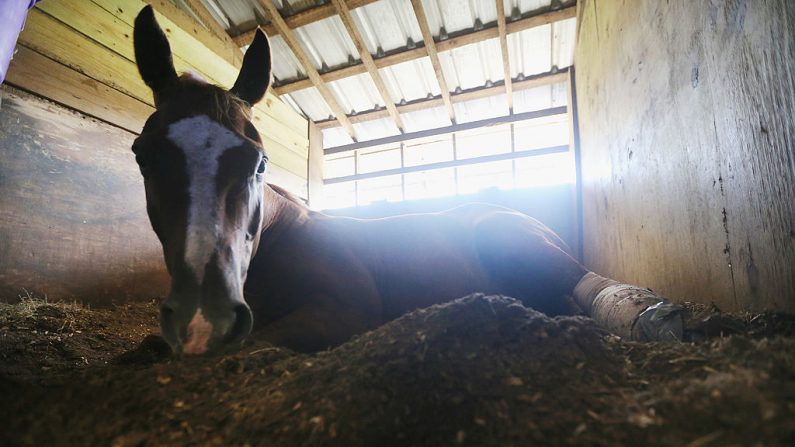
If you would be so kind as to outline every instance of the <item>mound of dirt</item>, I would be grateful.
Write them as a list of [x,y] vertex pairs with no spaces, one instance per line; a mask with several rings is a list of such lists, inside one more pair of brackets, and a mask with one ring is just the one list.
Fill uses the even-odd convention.
[[130,304],[110,309],[93,310],[75,303],[54,303],[28,297],[15,304],[0,303],[0,381],[24,381],[49,380],[60,374],[72,374],[77,370],[104,365],[115,356],[134,348],[145,336],[159,331],[157,308],[154,302]]
[[[50,351],[21,349],[24,336],[41,335],[15,328],[1,315],[0,355],[9,355],[8,335],[15,340],[14,357],[7,357],[0,372],[0,393],[6,397],[0,411],[0,442],[4,445],[348,445],[475,445],[794,445],[795,437],[795,344],[791,318],[772,313],[765,316],[730,316],[705,307],[689,306],[688,329],[700,343],[631,343],[608,334],[585,317],[549,318],[506,297],[474,295],[445,304],[418,310],[332,350],[309,355],[299,354],[254,340],[236,354],[210,358],[170,358],[160,338],[152,335],[157,314],[154,304],[128,307],[127,327],[112,322],[122,313],[80,309],[91,322],[110,321],[92,328],[97,345],[77,352],[93,361],[62,364],[44,371],[34,369]],[[134,348],[127,337],[133,327],[140,331],[132,337],[144,341]]]

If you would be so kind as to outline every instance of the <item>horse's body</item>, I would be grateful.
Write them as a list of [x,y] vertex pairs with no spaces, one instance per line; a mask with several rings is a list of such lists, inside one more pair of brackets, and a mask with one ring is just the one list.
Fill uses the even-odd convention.
[[445,212],[369,220],[327,216],[311,211],[280,188],[265,183],[267,156],[260,137],[250,120],[250,107],[262,99],[270,83],[270,48],[266,36],[259,31],[245,55],[239,77],[229,92],[192,76],[176,75],[168,42],[148,5],[136,18],[134,34],[136,60],[143,80],[152,88],[156,107],[133,146],[144,181],[150,222],[163,246],[165,262],[172,279],[171,290],[161,306],[161,334],[176,352],[199,354],[241,344],[256,322],[265,337],[278,344],[305,351],[333,346],[413,309],[439,303],[474,292],[499,293],[519,298],[526,304],[551,314],[567,312],[564,296],[573,296],[582,309],[609,327],[630,335],[639,312],[659,300],[652,295],[616,311],[614,306],[624,295],[602,292],[617,283],[589,272],[569,255],[566,245],[550,230],[532,218],[505,208],[479,204],[463,206]]
[[264,336],[275,343],[303,350],[317,349],[336,344],[414,309],[447,301],[474,292],[499,293],[513,296],[540,310],[554,314],[567,312],[562,295],[569,294],[586,271],[565,253],[566,246],[553,232],[534,219],[509,209],[485,204],[470,204],[439,213],[405,215],[381,219],[359,219],[329,216],[308,210],[278,188],[266,185],[265,194],[276,215],[262,231],[259,251],[250,264],[245,290],[246,299]]

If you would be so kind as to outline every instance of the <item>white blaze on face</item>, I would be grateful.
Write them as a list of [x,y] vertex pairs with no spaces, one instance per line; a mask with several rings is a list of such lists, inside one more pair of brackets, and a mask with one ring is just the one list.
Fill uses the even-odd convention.
[[200,308],[194,315],[187,329],[187,338],[183,345],[183,352],[186,354],[202,354],[207,351],[209,341],[212,335],[213,329],[213,325],[204,318]]
[[220,205],[217,198],[216,179],[218,168],[218,158],[228,149],[242,144],[243,140],[225,127],[205,115],[201,115],[183,119],[169,125],[167,138],[182,150],[185,156],[188,181],[188,191],[190,198],[188,213],[185,247],[185,261],[195,274],[199,285],[203,282],[205,268],[215,250],[220,231],[219,223],[220,215]]

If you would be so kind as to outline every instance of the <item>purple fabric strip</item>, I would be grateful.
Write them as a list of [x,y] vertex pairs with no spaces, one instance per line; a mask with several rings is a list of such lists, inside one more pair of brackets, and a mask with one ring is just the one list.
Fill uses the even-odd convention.
[[24,25],[28,10],[34,6],[39,0],[6,0],[0,11],[0,84],[4,81],[7,70],[14,53],[18,36]]

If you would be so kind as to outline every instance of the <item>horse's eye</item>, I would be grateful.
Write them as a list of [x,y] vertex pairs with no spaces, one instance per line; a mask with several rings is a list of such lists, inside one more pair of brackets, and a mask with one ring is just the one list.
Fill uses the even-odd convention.
[[257,169],[256,173],[260,176],[265,173],[266,169],[266,160],[263,158],[260,162],[260,163]]

